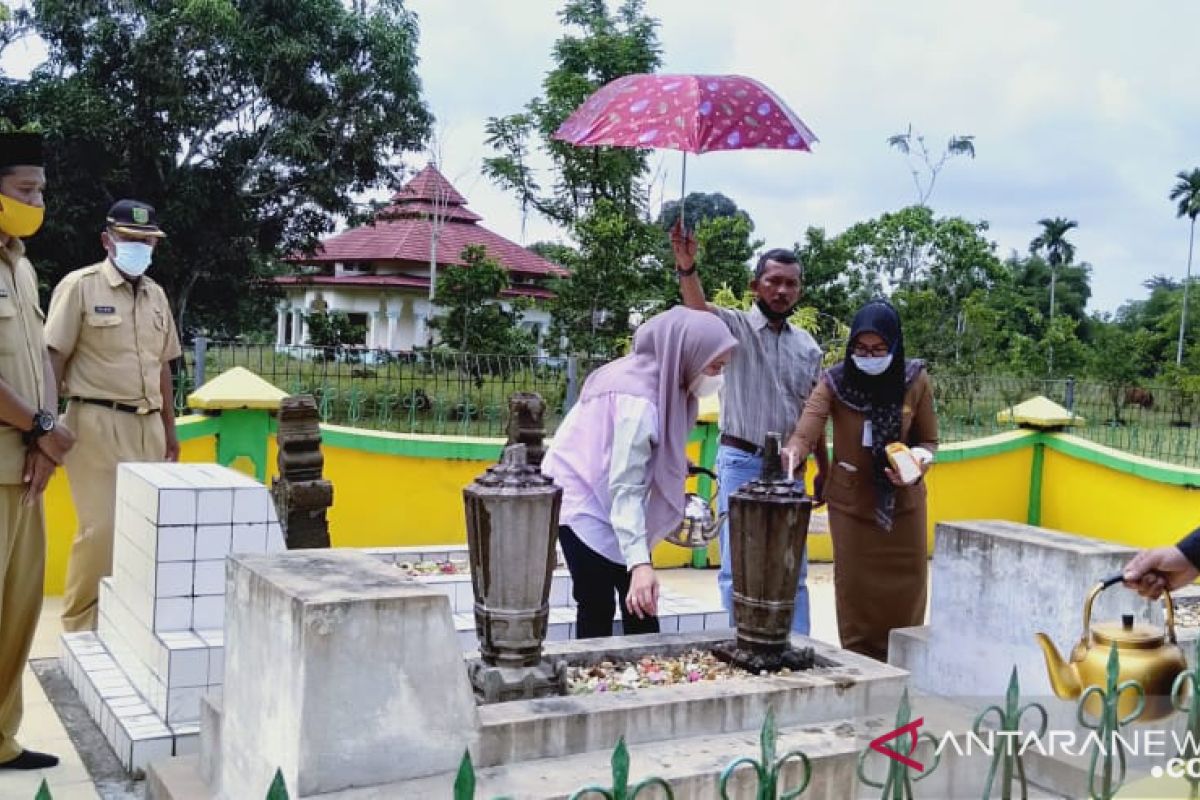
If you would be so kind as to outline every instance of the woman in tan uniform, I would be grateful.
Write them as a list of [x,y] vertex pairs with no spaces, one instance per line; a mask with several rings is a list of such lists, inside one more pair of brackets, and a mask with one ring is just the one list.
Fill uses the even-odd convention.
[[[923,624],[927,595],[926,490],[922,474],[928,469],[938,438],[931,383],[923,361],[905,359],[900,317],[888,302],[874,301],[861,308],[854,320],[844,362],[824,372],[788,442],[795,464],[801,464],[823,436],[827,421],[832,419],[834,462],[828,482],[818,490],[829,505],[829,520],[833,539],[836,605],[842,647],[886,662],[890,630]],[[890,467],[885,448],[895,441],[920,449],[922,477],[906,486]]]

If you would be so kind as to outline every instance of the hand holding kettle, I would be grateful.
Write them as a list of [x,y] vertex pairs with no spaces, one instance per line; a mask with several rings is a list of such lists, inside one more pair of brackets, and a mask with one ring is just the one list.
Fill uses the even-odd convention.
[[1125,567],[1122,576],[1125,585],[1144,597],[1157,600],[1165,590],[1176,590],[1194,581],[1200,573],[1200,569],[1189,560],[1177,546],[1169,546],[1140,551]]

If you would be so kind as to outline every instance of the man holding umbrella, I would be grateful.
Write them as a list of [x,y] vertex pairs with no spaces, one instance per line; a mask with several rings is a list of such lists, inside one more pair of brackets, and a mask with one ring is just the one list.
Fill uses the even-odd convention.
[[[811,335],[787,321],[801,298],[803,270],[793,251],[781,248],[768,251],[759,258],[750,287],[756,302],[749,312],[708,305],[695,264],[696,241],[678,222],[670,234],[682,298],[687,307],[716,313],[739,342],[726,369],[720,407],[720,444],[715,465],[719,484],[718,505],[721,514],[728,510],[730,494],[759,475],[762,465],[762,446],[769,432],[785,432],[795,425],[820,374],[823,353]],[[717,579],[724,607],[732,614],[732,574],[727,521],[720,530],[721,564]],[[797,585],[792,631],[807,636],[810,630],[809,601],[806,583],[807,559],[805,555]],[[828,464],[827,450],[817,447],[817,496]]]

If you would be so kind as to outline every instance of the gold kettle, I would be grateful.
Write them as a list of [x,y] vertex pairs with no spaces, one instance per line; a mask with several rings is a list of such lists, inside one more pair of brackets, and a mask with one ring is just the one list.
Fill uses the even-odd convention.
[[[1123,581],[1120,574],[1102,580],[1089,592],[1084,605],[1082,637],[1072,650],[1069,661],[1064,661],[1046,634],[1036,633],[1037,640],[1044,654],[1052,688],[1060,699],[1076,699],[1090,686],[1105,687],[1110,649],[1115,644],[1118,650],[1119,664],[1118,683],[1135,679],[1145,691],[1145,707],[1137,719],[1144,722],[1165,718],[1173,712],[1171,696],[1175,678],[1187,668],[1184,653],[1177,643],[1174,621],[1174,605],[1169,592],[1165,592],[1166,631],[1147,624],[1135,624],[1133,615],[1123,615],[1122,621],[1091,624],[1092,604],[1101,591]],[[1124,717],[1135,711],[1139,700],[1137,692],[1125,690],[1121,695],[1118,704],[1118,715]],[[1086,711],[1095,717],[1100,713],[1100,698],[1094,692],[1087,702]]]

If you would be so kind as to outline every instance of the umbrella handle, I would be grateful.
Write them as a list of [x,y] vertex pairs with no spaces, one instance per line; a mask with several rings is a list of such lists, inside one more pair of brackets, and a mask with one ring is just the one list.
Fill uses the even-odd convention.
[[680,229],[686,233],[685,211],[686,199],[686,178],[687,156],[686,149],[682,154],[681,187],[680,216]]

